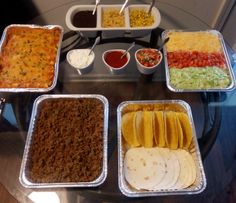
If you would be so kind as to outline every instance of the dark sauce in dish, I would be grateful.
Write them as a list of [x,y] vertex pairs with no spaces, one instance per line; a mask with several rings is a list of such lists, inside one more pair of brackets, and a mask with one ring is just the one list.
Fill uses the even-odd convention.
[[72,19],[72,23],[75,27],[86,28],[91,28],[96,27],[96,23],[97,17],[96,12],[93,16],[92,13],[92,11],[88,11],[89,10],[85,11],[79,11],[74,15]]

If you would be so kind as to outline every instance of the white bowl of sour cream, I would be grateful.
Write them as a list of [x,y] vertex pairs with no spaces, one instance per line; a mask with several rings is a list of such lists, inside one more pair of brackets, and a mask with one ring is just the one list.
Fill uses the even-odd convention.
[[93,68],[94,63],[95,55],[93,51],[89,54],[90,50],[91,49],[72,49],[74,50],[70,50],[67,54],[67,61],[71,66],[77,70],[79,74],[84,74],[90,72]]

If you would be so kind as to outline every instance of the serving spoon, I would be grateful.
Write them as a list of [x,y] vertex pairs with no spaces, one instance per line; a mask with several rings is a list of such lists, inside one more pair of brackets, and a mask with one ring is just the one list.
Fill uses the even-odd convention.
[[119,14],[121,14],[126,6],[128,2],[128,0],[126,0],[122,6],[119,12]]
[[96,11],[97,7],[100,2],[100,0],[96,0],[95,7],[94,7],[92,15],[94,15]]
[[90,50],[89,55],[88,53],[88,57],[92,52],[95,47],[100,41],[100,36],[98,36],[95,41],[91,49]]
[[88,63],[90,54],[91,54],[93,50],[100,41],[100,36],[98,36],[95,40],[95,41],[87,56],[86,65]]
[[165,39],[159,47],[158,50],[161,51],[162,50],[164,45],[168,42],[170,38],[169,37]]
[[120,58],[122,59],[135,45],[135,42],[133,42],[129,48],[124,52]]
[[148,13],[148,15],[150,15],[153,7],[155,3],[155,0],[152,0],[152,1],[149,8]]

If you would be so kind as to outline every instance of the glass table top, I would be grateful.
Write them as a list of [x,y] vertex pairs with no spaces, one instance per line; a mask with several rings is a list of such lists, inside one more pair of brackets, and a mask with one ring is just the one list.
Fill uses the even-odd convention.
[[[95,49],[95,64],[93,69],[89,74],[79,75],[66,61],[66,54],[70,49],[78,48],[91,47],[95,38],[87,38],[80,35],[80,33],[69,30],[65,23],[65,16],[68,9],[74,5],[92,4],[94,1],[73,1],[65,0],[48,2],[48,5],[38,0],[33,0],[31,3],[27,1],[20,2],[31,9],[24,19],[14,19],[12,23],[41,24],[39,25],[56,24],[64,27],[64,36],[61,49],[58,80],[55,88],[46,94],[100,94],[106,97],[109,102],[108,160],[108,175],[105,182],[101,186],[94,188],[66,188],[34,189],[24,188],[19,181],[19,173],[34,100],[43,93],[0,93],[0,97],[5,99],[0,120],[0,183],[20,202],[61,202],[65,203],[76,202],[88,203],[93,202],[181,202],[213,202],[228,197],[221,194],[236,176],[235,168],[236,140],[235,136],[236,129],[234,120],[236,99],[235,90],[228,92],[217,92],[211,93],[207,92],[195,93],[191,92],[175,93],[170,91],[166,85],[164,62],[154,75],[146,76],[139,73],[133,56],[128,66],[128,71],[121,75],[114,75],[106,69],[101,57],[105,50],[113,48],[121,48],[126,49],[133,41],[137,42],[135,47],[131,52],[131,56],[140,47],[159,47],[161,41],[160,36],[163,30],[170,29],[206,30],[211,28],[199,19],[188,12],[162,1],[156,1],[156,6],[160,11],[162,19],[159,27],[146,36],[138,38],[133,38],[128,36],[117,38],[102,38],[101,42]],[[192,112],[207,181],[207,187],[201,194],[195,195],[162,196],[139,198],[129,198],[123,195],[118,188],[117,133],[117,106],[124,101],[147,100],[173,100],[171,99],[184,100],[190,105]],[[103,0],[102,4],[118,3],[122,5],[123,1],[107,1]],[[146,4],[150,1],[128,1],[132,4]],[[228,50],[230,55],[230,44]]]

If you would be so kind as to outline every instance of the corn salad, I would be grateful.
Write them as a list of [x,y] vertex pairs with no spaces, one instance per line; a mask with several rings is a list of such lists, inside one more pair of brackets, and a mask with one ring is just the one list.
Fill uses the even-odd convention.
[[130,9],[129,14],[130,19],[130,23],[131,27],[140,27],[151,26],[154,22],[154,18],[153,16],[148,14],[146,10],[142,9]]

